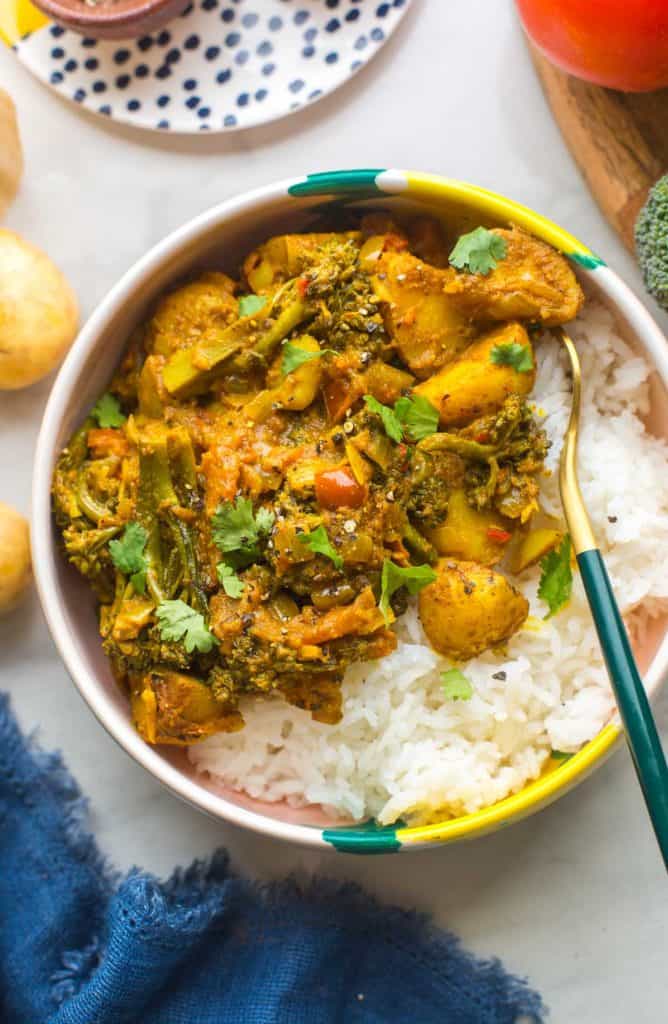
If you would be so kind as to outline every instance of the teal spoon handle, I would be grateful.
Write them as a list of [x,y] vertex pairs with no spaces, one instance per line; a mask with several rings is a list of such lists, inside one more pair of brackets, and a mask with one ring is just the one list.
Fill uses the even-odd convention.
[[588,600],[590,605],[613,690],[625,730],[635,767],[666,868],[668,871],[668,766],[643,684],[641,680],[604,563],[598,549],[591,549],[576,555]]

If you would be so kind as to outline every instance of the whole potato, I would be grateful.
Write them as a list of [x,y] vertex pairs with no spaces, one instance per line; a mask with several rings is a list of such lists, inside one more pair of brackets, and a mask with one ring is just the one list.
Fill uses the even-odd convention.
[[42,378],[55,367],[71,344],[76,334],[78,322],[78,310],[76,298],[62,274],[44,253],[11,231],[0,229],[0,389],[10,390],[25,387]]
[[428,639],[435,650],[456,660],[468,660],[497,645],[514,634],[528,616],[529,605],[524,596],[516,590],[502,574],[473,562],[457,561],[448,558],[438,561],[436,581],[423,589],[419,596],[419,614]]
[[14,105],[10,97],[4,90],[0,89],[0,218],[16,195],[23,169],[23,157]]
[[12,610],[18,603],[32,578],[28,523],[17,511],[10,506],[0,502],[0,616]]

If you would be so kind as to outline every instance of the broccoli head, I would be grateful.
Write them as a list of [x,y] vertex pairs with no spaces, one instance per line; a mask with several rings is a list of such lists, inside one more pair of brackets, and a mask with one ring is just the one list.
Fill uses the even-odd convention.
[[650,190],[648,198],[637,219],[635,231],[635,237],[637,253],[646,288],[662,307],[668,311],[668,175],[663,175]]

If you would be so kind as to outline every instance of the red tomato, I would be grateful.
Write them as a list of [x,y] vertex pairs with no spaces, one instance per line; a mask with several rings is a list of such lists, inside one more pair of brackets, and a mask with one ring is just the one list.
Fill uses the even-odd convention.
[[330,421],[336,423],[342,420],[347,410],[351,405],[355,395],[351,395],[351,390],[349,382],[343,378],[335,378],[327,381],[323,389],[323,393],[328,417]]
[[507,543],[511,538],[512,534],[509,532],[498,527],[490,526],[487,531],[487,535],[489,539],[499,543]]
[[576,76],[608,87],[626,91],[650,91],[668,86],[668,0],[516,0],[524,27],[532,41],[545,56],[564,70]]
[[360,507],[364,502],[366,495],[364,487],[359,484],[351,473],[345,467],[326,471],[317,475],[315,479],[315,490],[318,503],[324,509],[336,509],[343,506],[353,508]]

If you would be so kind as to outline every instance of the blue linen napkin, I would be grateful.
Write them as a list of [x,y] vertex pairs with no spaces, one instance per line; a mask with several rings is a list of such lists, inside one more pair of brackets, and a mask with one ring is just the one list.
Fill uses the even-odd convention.
[[517,1024],[521,1020],[542,1023],[546,1011],[539,995],[505,971],[498,961],[480,961],[461,949],[455,936],[435,930],[419,915],[379,905],[357,888],[318,879],[301,888],[294,880],[271,886],[255,885],[232,874],[224,851],[175,873],[165,884],[136,869],[121,879],[107,866],[86,826],[86,803],[58,754],[46,754],[22,736],[5,697],[0,694],[0,1019],[3,1024]]

